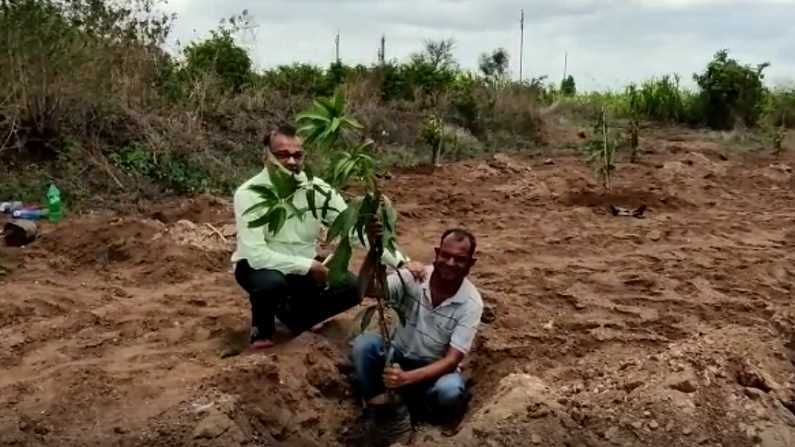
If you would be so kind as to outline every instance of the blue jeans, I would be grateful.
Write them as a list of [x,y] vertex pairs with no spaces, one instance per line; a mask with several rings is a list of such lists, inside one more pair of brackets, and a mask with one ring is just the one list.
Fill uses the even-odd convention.
[[[439,423],[458,418],[465,411],[467,400],[465,381],[460,373],[450,373],[430,381],[411,385],[401,388],[400,392],[415,415],[422,419],[436,419]],[[385,388],[382,377],[385,364],[384,342],[381,336],[369,332],[358,336],[353,343],[352,356],[355,384],[362,398],[368,400],[384,392]],[[399,364],[404,371],[413,370],[424,366],[428,363],[408,358],[395,349],[393,362]]]

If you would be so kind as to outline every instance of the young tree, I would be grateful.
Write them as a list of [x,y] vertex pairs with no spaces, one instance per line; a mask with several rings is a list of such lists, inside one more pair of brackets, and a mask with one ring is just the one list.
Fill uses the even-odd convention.
[[576,85],[574,77],[572,75],[568,75],[561,83],[561,94],[564,96],[576,96]]
[[503,80],[507,74],[510,58],[508,52],[503,48],[499,48],[490,53],[481,53],[479,61],[479,68],[480,70],[486,78],[497,80]]
[[603,107],[594,127],[594,137],[585,145],[585,150],[587,157],[587,162],[593,166],[597,177],[600,181],[605,192],[610,191],[611,187],[611,179],[616,166],[614,165],[616,144],[609,131],[606,109]]
[[764,101],[767,91],[762,82],[764,78],[763,71],[771,64],[767,63],[760,64],[755,67],[740,64],[737,60],[728,57],[728,50],[721,50],[715,54],[713,59],[702,74],[694,74],[694,79],[698,84],[701,90],[700,98],[703,104],[706,123],[709,127],[716,129],[729,129],[733,128],[737,120],[742,120],[747,126],[756,126],[763,111]]
[[432,40],[426,40],[424,51],[420,53],[416,53],[411,56],[411,61],[415,63],[418,62],[423,62],[428,64],[437,70],[454,70],[458,68],[458,65],[453,54],[455,43],[454,39],[450,38],[436,41]]

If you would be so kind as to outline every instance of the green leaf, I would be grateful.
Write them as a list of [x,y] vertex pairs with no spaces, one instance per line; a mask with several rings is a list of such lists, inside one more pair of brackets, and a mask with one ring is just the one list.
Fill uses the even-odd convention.
[[390,200],[386,196],[382,196],[382,203],[380,208],[382,215],[382,222],[384,223],[384,227],[394,233],[397,231],[397,213],[392,205]]
[[358,219],[358,215],[361,204],[361,199],[353,199],[346,209],[336,217],[328,233],[327,242],[331,242],[339,236],[343,238],[348,238],[350,233],[353,229]]
[[334,105],[335,109],[340,116],[344,113],[345,105],[345,100],[343,95],[340,91],[336,91],[334,98]]
[[333,134],[338,131],[339,127],[340,127],[341,121],[340,119],[335,117],[331,122],[331,123],[329,127],[329,135]]
[[251,228],[257,228],[265,226],[270,222],[270,215],[269,217],[267,213],[266,214],[252,221],[248,222],[248,227]]
[[358,122],[357,120],[350,118],[345,117],[341,119],[343,123],[347,125],[349,127],[357,129],[362,129],[363,125]]
[[278,202],[278,198],[275,192],[265,185],[251,185],[248,189],[259,195],[263,200],[255,204],[244,211],[243,215],[249,214],[274,205]]
[[318,98],[313,101],[313,103],[318,113],[328,115],[332,115],[334,111],[333,105],[328,102],[325,98]]
[[319,218],[317,212],[315,196],[316,192],[314,188],[310,189],[306,192],[307,203],[310,211],[315,219]]
[[[321,114],[309,112],[304,112],[296,115],[296,120],[300,122],[301,121],[319,121],[325,123],[331,122],[329,116]],[[314,122],[312,125],[316,125]],[[336,119],[338,118],[333,118]]]
[[325,191],[320,188],[316,186],[315,190],[320,192],[325,195],[325,200],[322,207],[321,215],[324,220],[327,216],[330,208],[330,204],[332,197],[331,191]]
[[299,186],[299,181],[292,173],[281,166],[274,163],[268,163],[268,168],[269,176],[275,190],[277,196],[282,199],[288,198],[295,193]]
[[273,235],[277,234],[282,228],[288,217],[288,211],[284,204],[281,203],[268,210],[266,214],[248,223],[248,228],[256,228],[266,226],[266,230]]
[[341,240],[331,259],[327,265],[329,269],[329,282],[332,287],[343,285],[349,277],[348,267],[352,254],[352,250],[349,237],[346,234]]
[[330,116],[335,116],[339,115],[338,110],[334,102],[329,98],[318,98],[315,103],[327,111]]
[[258,185],[254,184],[249,186],[248,189],[253,192],[254,192],[266,200],[278,200],[277,194],[269,186],[263,185]]
[[271,222],[269,222],[268,226],[268,230],[274,235],[279,233],[283,227],[287,219],[287,215],[288,213],[286,208],[282,206],[278,206],[273,208],[269,214],[273,214]]
[[342,169],[340,177],[338,181],[338,185],[342,186],[348,182],[352,175],[356,170],[358,166],[357,159],[353,158],[346,162],[344,168]]
[[365,232],[367,226],[376,215],[378,205],[373,194],[366,194],[363,198],[360,206],[357,220],[355,227],[357,235],[362,245],[366,247]]

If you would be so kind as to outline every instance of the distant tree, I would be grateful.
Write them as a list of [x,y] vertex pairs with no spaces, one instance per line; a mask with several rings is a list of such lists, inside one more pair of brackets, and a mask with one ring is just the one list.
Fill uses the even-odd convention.
[[764,63],[756,66],[742,65],[736,60],[728,57],[728,50],[718,51],[703,73],[694,75],[694,79],[698,84],[701,90],[700,98],[704,109],[705,121],[708,126],[715,129],[729,129],[733,128],[737,120],[742,120],[747,126],[755,126],[762,114],[767,91],[762,82],[764,76],[763,72],[770,64]]
[[456,42],[452,39],[444,39],[436,41],[430,40],[425,41],[425,47],[423,52],[412,54],[411,59],[412,63],[417,64],[424,63],[429,65],[436,70],[454,70],[458,68],[458,65],[453,54],[453,50]]
[[187,46],[184,51],[186,59],[186,68],[189,75],[194,76],[203,73],[212,73],[218,76],[225,86],[234,91],[238,91],[251,80],[252,72],[252,61],[246,50],[236,44],[231,31],[224,29],[213,31],[211,37],[201,42],[194,42]]
[[481,53],[479,61],[479,67],[484,76],[491,79],[504,79],[507,73],[510,59],[507,51],[503,48],[494,49],[491,54],[490,53]]
[[561,81],[561,94],[565,96],[576,96],[576,85],[574,77],[571,75],[569,75]]

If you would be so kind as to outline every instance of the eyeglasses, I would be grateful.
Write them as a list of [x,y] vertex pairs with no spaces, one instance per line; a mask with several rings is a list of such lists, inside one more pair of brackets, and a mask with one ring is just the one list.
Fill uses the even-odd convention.
[[296,152],[292,153],[286,152],[273,152],[274,157],[281,161],[286,161],[292,158],[296,161],[301,161],[304,157],[304,152]]

